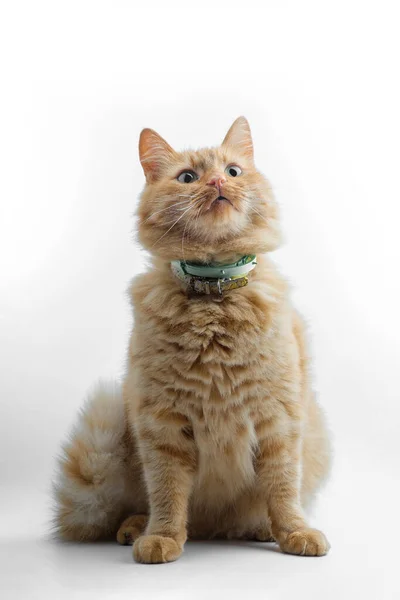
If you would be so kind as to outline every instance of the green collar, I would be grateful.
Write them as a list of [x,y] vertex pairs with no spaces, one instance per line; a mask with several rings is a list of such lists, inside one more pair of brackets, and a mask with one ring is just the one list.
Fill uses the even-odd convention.
[[216,294],[220,296],[226,291],[246,286],[248,282],[247,274],[255,268],[257,261],[255,255],[246,255],[236,262],[227,264],[221,263],[212,263],[208,264],[175,260],[171,262],[171,267],[174,274],[194,293],[207,295]]

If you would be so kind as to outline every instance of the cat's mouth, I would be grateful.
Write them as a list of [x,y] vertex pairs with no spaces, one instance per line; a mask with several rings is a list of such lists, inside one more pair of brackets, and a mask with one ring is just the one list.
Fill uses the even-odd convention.
[[223,206],[221,205],[227,204],[232,205],[230,206],[234,207],[233,203],[227,198],[224,196],[220,195],[213,201],[210,208],[218,208]]
[[232,205],[232,203],[229,199],[224,196],[221,195],[217,197],[214,201],[214,203],[216,202],[223,201],[227,202]]

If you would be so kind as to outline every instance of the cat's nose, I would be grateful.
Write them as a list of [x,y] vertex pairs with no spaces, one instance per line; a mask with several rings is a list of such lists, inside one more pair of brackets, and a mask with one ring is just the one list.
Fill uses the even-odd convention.
[[214,177],[207,183],[207,185],[216,187],[220,192],[222,185],[226,182],[226,178],[223,176],[219,175]]

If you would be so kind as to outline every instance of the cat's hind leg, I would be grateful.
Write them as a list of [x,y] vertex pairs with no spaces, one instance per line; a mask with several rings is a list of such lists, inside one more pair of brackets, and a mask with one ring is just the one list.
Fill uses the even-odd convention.
[[137,538],[144,534],[148,521],[148,515],[142,514],[137,515],[133,515],[125,519],[122,524],[121,524],[117,533],[117,541],[122,545],[132,545]]
[[232,529],[227,531],[226,538],[234,540],[232,539],[251,541],[266,542],[275,542],[275,538],[273,536],[269,524],[261,524],[257,526],[242,530],[240,529]]

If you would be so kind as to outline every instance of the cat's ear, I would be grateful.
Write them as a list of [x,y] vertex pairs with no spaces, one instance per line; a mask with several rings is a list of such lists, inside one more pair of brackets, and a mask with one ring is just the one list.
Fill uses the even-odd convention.
[[223,141],[222,146],[229,146],[237,149],[251,160],[253,160],[253,145],[250,127],[246,118],[240,115],[234,122],[230,128]]
[[147,181],[152,182],[157,180],[162,170],[163,166],[171,160],[176,154],[170,145],[157,133],[151,129],[147,128],[142,130],[139,141],[139,151],[140,161],[144,171]]

